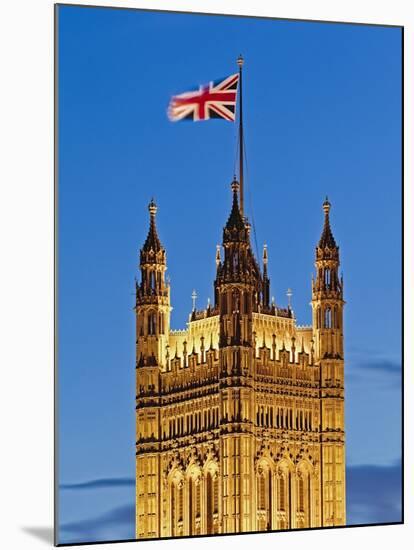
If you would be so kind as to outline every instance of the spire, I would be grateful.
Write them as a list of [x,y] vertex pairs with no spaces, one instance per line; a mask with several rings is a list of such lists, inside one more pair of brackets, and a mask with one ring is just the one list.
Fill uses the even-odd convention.
[[231,186],[233,193],[233,200],[232,209],[226,225],[226,229],[231,230],[237,229],[238,230],[245,230],[245,224],[239,208],[238,198],[239,184],[234,176]]
[[218,267],[221,262],[221,249],[220,245],[216,245],[216,257],[215,259],[216,263],[216,267]]
[[291,309],[291,299],[293,295],[293,292],[291,288],[288,288],[286,294],[286,295],[288,299],[288,308]]
[[331,206],[327,196],[323,204],[323,209],[325,214],[325,218],[324,225],[321,237],[318,246],[320,248],[328,248],[332,249],[337,248],[337,246],[331,230],[330,223],[329,214]]
[[156,253],[160,251],[162,247],[160,240],[157,233],[155,217],[157,210],[157,206],[152,198],[148,206],[148,209],[150,213],[150,225],[148,235],[143,247],[142,251],[147,252],[152,250]]
[[263,246],[263,265],[265,269],[267,267],[268,259],[267,245],[265,243]]
[[196,309],[196,302],[197,296],[198,298],[195,288],[192,292],[191,296],[192,300],[192,311],[194,312]]

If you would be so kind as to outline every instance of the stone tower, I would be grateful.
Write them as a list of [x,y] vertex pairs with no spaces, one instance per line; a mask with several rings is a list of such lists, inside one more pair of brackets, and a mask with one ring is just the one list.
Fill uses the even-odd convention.
[[223,233],[224,260],[218,264],[215,284],[216,306],[219,312],[220,324],[219,335],[220,387],[221,416],[220,429],[220,471],[226,472],[223,481],[222,509],[223,519],[222,527],[224,532],[247,532],[253,529],[250,510],[255,498],[254,485],[251,481],[251,473],[254,463],[254,355],[253,312],[257,313],[262,291],[262,279],[259,268],[251,250],[249,236],[250,227],[245,222],[241,215],[238,202],[238,181],[232,181],[233,203],[231,212]]
[[312,283],[313,337],[315,345],[315,363],[320,367],[321,401],[321,440],[322,481],[323,526],[343,525],[345,521],[345,454],[344,431],[344,362],[343,339],[343,280],[339,278],[339,249],[332,234],[329,216],[331,205],[326,197],[323,207],[325,219],[322,234],[316,249],[315,265],[316,269],[316,277]]
[[155,536],[159,531],[159,499],[157,495],[157,489],[160,483],[159,469],[160,411],[160,372],[165,368],[170,326],[170,289],[165,280],[166,262],[166,252],[161,243],[157,233],[155,216],[158,209],[153,200],[149,203],[150,223],[148,235],[140,254],[141,283],[136,285],[136,398],[137,410],[136,436],[137,444],[136,478],[137,488],[137,515],[147,536]]
[[150,229],[140,255],[141,281],[136,287],[137,382],[136,419],[136,535],[137,539],[261,531],[340,525],[345,524],[345,466],[344,435],[343,284],[338,275],[339,252],[330,227],[328,200],[324,202],[325,222],[321,238],[316,248],[316,277],[312,283],[312,326],[298,325],[291,306],[282,307],[270,300],[269,258],[266,244],[263,251],[263,270],[259,266],[250,244],[250,226],[239,207],[239,183],[233,179],[231,211],[223,230],[222,243],[216,250],[216,277],[214,283],[214,304],[198,311],[194,305],[185,330],[170,330],[170,289],[165,280],[166,254],[157,234],[154,202],[150,202]]

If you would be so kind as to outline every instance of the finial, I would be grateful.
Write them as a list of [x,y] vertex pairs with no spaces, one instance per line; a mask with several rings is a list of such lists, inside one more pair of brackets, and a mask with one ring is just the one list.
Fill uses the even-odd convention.
[[151,216],[155,216],[155,215],[157,211],[157,206],[154,200],[154,198],[152,198],[148,206],[148,210],[149,210]]
[[266,265],[267,265],[268,261],[267,246],[267,244],[264,244],[263,247],[263,264]]
[[293,294],[292,290],[290,289],[292,288],[288,288],[286,293],[288,300],[288,306],[290,309],[291,305],[291,298]]
[[271,301],[272,306],[276,305],[275,304],[275,300],[274,296],[272,296]]
[[323,204],[323,209],[326,215],[329,214],[330,208],[331,208],[331,204],[328,199],[328,197],[327,195]]
[[237,59],[237,63],[240,68],[243,66],[244,62],[244,60],[241,54],[239,54],[239,57]]
[[217,265],[217,268],[221,261],[221,248],[219,244],[217,245],[216,246],[216,267]]
[[195,311],[196,300],[197,298],[197,294],[195,290],[194,289],[191,296],[193,303],[193,311]]
[[239,183],[236,178],[236,176],[235,175],[231,184],[231,186],[233,193],[237,193],[239,189]]
[[210,308],[210,297],[208,297],[207,302],[207,308]]

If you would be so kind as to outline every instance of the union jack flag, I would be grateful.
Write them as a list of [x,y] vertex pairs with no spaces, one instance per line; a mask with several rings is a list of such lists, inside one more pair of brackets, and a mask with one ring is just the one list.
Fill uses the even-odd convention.
[[239,74],[234,74],[226,78],[218,81],[213,81],[206,85],[200,86],[198,90],[186,92],[172,97],[168,109],[168,116],[171,121],[177,121],[185,119],[189,119],[194,121],[207,120],[211,118],[222,118],[229,121],[234,121]]

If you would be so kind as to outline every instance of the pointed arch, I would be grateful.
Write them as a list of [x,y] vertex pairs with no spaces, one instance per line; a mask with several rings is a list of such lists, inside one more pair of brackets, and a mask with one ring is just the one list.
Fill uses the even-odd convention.
[[321,307],[319,306],[317,306],[316,311],[316,328],[319,329],[321,328]]
[[274,462],[270,457],[264,456],[259,461],[257,465],[256,478],[256,486],[257,518],[257,529],[260,531],[268,531],[274,529],[272,513],[273,509],[274,491]]
[[324,328],[332,328],[332,311],[331,306],[326,306],[324,312]]
[[187,468],[186,473],[186,484],[187,488],[186,497],[186,504],[188,517],[187,518],[187,527],[188,535],[197,535],[201,534],[201,486],[202,474],[200,466],[193,461]]
[[180,468],[177,467],[172,469],[167,479],[168,491],[169,514],[170,520],[170,536],[182,536],[184,532],[184,474]]
[[312,496],[313,487],[312,486],[312,482],[314,469],[312,465],[308,460],[302,459],[296,467],[296,526],[299,528],[307,528],[312,526],[312,515],[313,511]]
[[219,470],[217,461],[211,457],[205,464],[203,469],[205,482],[205,534],[218,534],[219,503]]
[[293,527],[292,514],[292,487],[295,469],[293,463],[289,457],[285,457],[279,461],[276,467],[276,486],[277,490],[276,507],[277,529],[289,529]]

